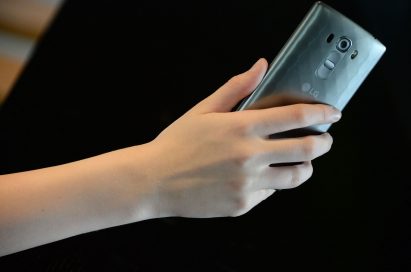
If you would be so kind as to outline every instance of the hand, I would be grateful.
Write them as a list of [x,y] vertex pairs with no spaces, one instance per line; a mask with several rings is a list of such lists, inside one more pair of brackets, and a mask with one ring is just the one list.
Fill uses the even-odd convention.
[[[168,127],[154,140],[148,144],[145,173],[156,192],[155,204],[158,217],[168,216],[201,217],[240,216],[274,193],[276,189],[284,189],[296,187],[308,179],[312,174],[311,160],[329,151],[332,144],[332,137],[327,133],[317,136],[272,140],[268,139],[268,135],[292,129],[339,121],[341,115],[339,111],[329,106],[318,104],[298,104],[267,109],[230,112],[237,103],[252,92],[261,80],[267,69],[267,62],[262,58],[248,71],[234,77],[210,96],[198,104]],[[293,166],[269,167],[271,163],[305,162],[302,164]]]
[[[326,105],[306,105],[302,104],[265,109],[230,112],[235,105],[254,90],[267,69],[266,60],[260,60],[247,72],[233,78],[213,94],[190,110],[161,133],[156,139],[146,144],[117,150],[82,160],[57,166],[0,176],[0,199],[8,205],[0,205],[0,256],[83,233],[147,219],[170,216],[197,217],[237,216],[245,213],[272,194],[275,190],[295,187],[309,178],[312,172],[311,160],[325,153],[330,149],[332,140],[329,134],[314,136],[269,140],[268,135],[297,128],[338,121],[341,113]],[[304,161],[305,163],[295,166],[269,167],[273,164]]]

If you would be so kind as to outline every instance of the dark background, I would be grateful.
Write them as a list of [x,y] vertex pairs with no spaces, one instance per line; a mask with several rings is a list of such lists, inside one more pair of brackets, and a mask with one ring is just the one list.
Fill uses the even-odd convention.
[[[329,130],[335,139],[332,152],[314,161],[315,172],[311,180],[298,188],[277,193],[247,214],[238,218],[200,219],[172,218],[146,221],[78,236],[0,258],[0,271],[91,271],[267,271],[411,271],[411,226],[410,221],[411,189],[409,173],[411,128],[409,73],[410,55],[410,2],[405,0],[377,1],[367,0],[326,1],[372,33],[387,46],[387,52],[344,111],[342,120]],[[230,77],[247,69],[261,56],[272,60],[313,3],[309,1],[192,1],[187,3],[172,1],[85,1],[68,1],[45,36],[7,101],[0,110],[0,174],[33,169],[69,162],[116,149],[149,141],[174,120],[225,82]]]

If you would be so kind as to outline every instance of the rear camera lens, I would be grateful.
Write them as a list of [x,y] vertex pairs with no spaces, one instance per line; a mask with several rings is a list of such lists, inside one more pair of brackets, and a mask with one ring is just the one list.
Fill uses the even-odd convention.
[[345,52],[350,48],[352,44],[351,40],[345,37],[344,37],[340,38],[340,39],[337,44],[337,50],[339,50],[341,52]]

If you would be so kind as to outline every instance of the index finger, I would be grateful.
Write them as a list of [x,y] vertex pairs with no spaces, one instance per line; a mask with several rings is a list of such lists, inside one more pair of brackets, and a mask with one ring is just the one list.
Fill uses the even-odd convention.
[[242,117],[239,117],[247,122],[252,132],[258,135],[263,136],[269,135],[290,130],[307,127],[314,125],[333,123],[337,121],[341,118],[341,113],[339,110],[327,105],[321,104],[295,104],[286,106],[255,110],[244,110],[237,113]]

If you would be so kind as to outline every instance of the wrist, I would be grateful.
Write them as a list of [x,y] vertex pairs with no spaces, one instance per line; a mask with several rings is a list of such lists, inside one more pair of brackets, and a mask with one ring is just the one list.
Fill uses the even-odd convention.
[[160,195],[161,180],[160,170],[156,163],[158,160],[158,155],[156,155],[156,149],[154,144],[151,142],[144,144],[130,147],[111,152],[112,160],[116,162],[117,171],[121,174],[122,181],[120,187],[124,207],[126,223],[130,223],[144,220],[171,216],[164,210],[164,200]]
[[[60,169],[67,173],[76,173],[84,179],[79,185],[77,191],[83,195],[78,202],[83,209],[84,213],[88,214],[88,221],[92,222],[93,228],[85,228],[86,232],[145,220],[155,218],[154,191],[149,182],[145,167],[146,161],[144,153],[146,149],[144,145],[116,150],[67,165],[68,169]],[[79,180],[74,177],[73,180]]]

